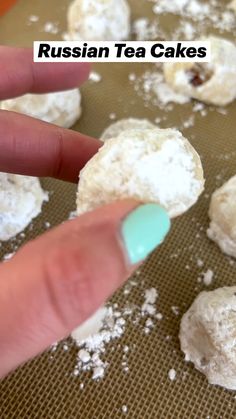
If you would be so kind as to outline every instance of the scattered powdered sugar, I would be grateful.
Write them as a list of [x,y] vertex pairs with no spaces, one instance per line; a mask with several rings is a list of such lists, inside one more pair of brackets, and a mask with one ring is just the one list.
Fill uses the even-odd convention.
[[195,117],[194,115],[190,115],[183,123],[182,125],[184,129],[185,128],[186,129],[191,127],[194,126],[195,121]]
[[170,86],[168,86],[166,82],[162,79],[163,80],[158,83],[159,82],[154,82],[152,85],[152,90],[160,102],[161,104],[165,105],[169,103],[173,103],[184,104],[190,102],[189,97],[186,96],[182,94],[175,92],[174,91]]
[[15,252],[10,252],[12,253],[8,253],[4,255],[2,260],[5,262],[6,261],[10,260],[15,254]]
[[85,364],[90,361],[91,357],[89,352],[83,349],[81,349],[78,353],[78,358]]
[[96,83],[99,83],[102,79],[102,77],[98,72],[92,71],[89,76],[89,81]]
[[104,370],[105,364],[102,365],[97,367],[95,366],[93,370],[92,380],[93,379],[95,380],[103,378],[105,370],[105,368]]
[[193,111],[196,112],[202,112],[204,110],[205,106],[204,104],[200,102],[195,102],[197,103],[194,103],[193,107]]
[[88,319],[71,333],[72,338],[79,344],[92,336],[97,334],[102,327],[104,322],[104,320],[108,314],[108,311],[106,307],[101,307]]
[[77,212],[78,211],[74,210],[70,212],[68,218],[68,220],[72,220],[76,218],[77,216]]
[[63,345],[63,349],[64,351],[68,351],[69,349],[69,347],[67,343],[64,343]]
[[[181,40],[190,40],[197,39],[210,33],[214,29],[221,33],[227,32],[231,35],[236,33],[236,0],[229,2],[228,6],[215,0],[210,0],[207,2],[200,0],[173,0],[169,1],[163,0],[146,0],[152,3],[153,17],[150,19],[145,16],[139,17],[133,24],[133,32],[136,40]],[[156,66],[153,70],[145,70],[143,74],[136,76],[133,72],[129,77],[129,81],[132,83],[137,94],[142,97],[145,107],[151,106],[156,106],[165,111],[172,111],[174,108],[174,104],[184,104],[190,102],[189,97],[175,92],[165,83],[161,64],[158,69]],[[170,30],[165,31],[165,17],[161,17],[168,13],[175,14],[176,21]],[[188,128],[193,126],[195,122],[194,118],[190,116],[179,128]],[[194,111],[199,111],[202,117],[206,116],[208,112],[208,108],[200,108],[201,104],[196,103]]]
[[[223,31],[235,31],[235,17],[233,11],[235,7],[234,0],[228,6],[228,10],[225,10],[225,4],[212,0],[205,2],[201,0],[173,0],[169,1],[163,0],[147,0],[150,2],[154,3],[152,9],[154,14],[158,15],[158,19],[162,14],[170,13],[179,16],[180,21],[178,26],[181,32],[182,23],[186,23],[186,19],[192,20],[197,30],[199,35],[202,35],[201,30],[205,30],[214,28]],[[174,39],[175,32],[173,31],[171,39]]]
[[[77,361],[74,372],[75,372],[75,376],[84,371],[92,371],[92,378],[95,380],[102,378],[104,376],[105,370],[108,364],[102,360],[101,356],[105,353],[106,344],[113,340],[120,338],[124,332],[124,327],[126,322],[121,312],[113,309],[113,307],[108,307],[106,310],[105,315],[100,325],[98,332],[90,335],[86,338],[81,340],[76,339],[75,341],[77,345],[80,349],[78,353]],[[75,340],[75,336],[73,333],[72,336]]]
[[205,273],[201,274],[203,275],[202,281],[203,280],[204,285],[207,286],[211,285],[214,277],[214,272],[212,270],[208,269]]
[[165,81],[161,65],[160,67],[154,66],[154,69],[145,71],[142,75],[138,77],[132,72],[129,76],[129,80],[133,85],[134,89],[138,95],[142,97],[147,106],[150,102],[153,105],[158,106],[162,109],[168,110],[172,110],[172,107],[165,106],[170,103],[174,103],[183,104],[187,103],[191,100],[187,96],[174,92],[174,90],[169,87]]
[[109,119],[111,120],[115,120],[116,118],[116,113],[113,112],[109,114]]
[[71,38],[68,32],[63,32],[61,36],[62,36],[62,40],[67,41],[71,41]]
[[189,0],[174,0],[170,1],[162,0],[157,0],[159,1],[155,1],[155,3],[153,7],[153,12],[157,14],[164,13],[182,13],[185,7],[189,2]]
[[154,21],[152,22],[147,18],[145,16],[134,21],[132,31],[134,34],[137,41],[153,40],[159,36],[160,34],[160,30],[158,26],[158,23]]
[[172,306],[171,309],[173,313],[175,316],[179,316],[179,307],[175,306]]
[[[59,22],[46,21],[40,29],[40,31],[48,33],[55,35],[59,33]],[[31,15],[28,17],[27,24],[29,26],[30,26],[39,22],[39,16],[35,15]]]
[[126,414],[128,411],[128,409],[126,405],[123,405],[121,409],[122,411],[122,413]]
[[176,378],[176,370],[174,369],[170,369],[168,373],[168,376],[171,381],[174,381]]
[[45,229],[50,229],[51,225],[50,222],[46,221],[44,224]]
[[[145,290],[143,295],[144,301],[140,308],[136,306],[127,306],[119,309],[117,304],[111,305],[105,308],[100,309],[96,314],[72,333],[72,337],[79,349],[76,364],[73,373],[74,376],[78,376],[87,371],[91,372],[93,380],[98,380],[104,377],[106,370],[109,365],[105,358],[108,343],[119,340],[123,335],[128,322],[137,327],[141,327],[145,334],[150,333],[155,328],[156,314],[156,302],[158,295],[156,288],[150,288]],[[127,358],[130,351],[130,347],[124,344],[123,351],[123,356],[122,365],[123,371],[127,373],[129,369],[127,362]],[[144,324],[140,321],[144,318]],[[56,350],[54,345],[53,350]]]
[[33,23],[35,23],[39,21],[39,16],[35,15],[31,15],[28,17],[28,21],[27,24],[30,25]]
[[155,304],[157,297],[158,299],[158,294],[156,289],[155,288],[151,288],[146,290],[144,296],[145,300],[141,308],[142,315],[149,314],[149,315],[153,315],[156,313],[156,309]]
[[195,38],[196,34],[196,30],[193,24],[187,21],[183,21],[181,24],[181,25],[176,31],[176,39],[182,38],[184,35],[184,39],[187,40],[192,40]]
[[58,34],[59,30],[58,25],[58,23],[48,21],[48,22],[45,23],[43,27],[43,31],[47,33],[54,34]]
[[199,258],[197,260],[197,266],[200,268],[204,266],[204,262]]

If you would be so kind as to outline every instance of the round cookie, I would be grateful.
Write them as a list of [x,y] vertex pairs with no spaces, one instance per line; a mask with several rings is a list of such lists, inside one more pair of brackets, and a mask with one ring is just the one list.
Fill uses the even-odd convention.
[[8,240],[25,229],[28,224],[41,212],[43,202],[48,200],[48,195],[42,188],[38,178],[4,173],[0,173],[0,241],[4,241]]
[[155,128],[157,127],[153,123],[146,119],[130,118],[126,118],[128,119],[122,119],[112,124],[105,129],[100,138],[101,140],[105,142],[107,140],[111,138],[115,138],[121,133],[124,131],[132,129],[150,129]]
[[236,98],[236,46],[231,42],[225,39],[212,36],[204,40],[209,40],[211,44],[211,49],[212,59],[210,63],[164,63],[164,74],[166,82],[176,91],[183,94],[207,103],[219,106],[227,105]]
[[70,40],[91,41],[112,41],[127,40],[130,32],[130,9],[126,0],[75,0],[70,6],[68,10],[68,32]]
[[220,288],[209,292],[201,292],[195,300],[189,309],[184,315],[181,321],[180,332],[179,337],[182,351],[185,353],[185,360],[193,362],[196,369],[206,375],[209,383],[219,385],[228,389],[236,390],[236,356],[235,335],[236,313],[236,286]]
[[77,120],[81,114],[81,96],[78,89],[73,89],[65,91],[43,94],[28,94],[12,99],[6,100],[1,102],[1,109],[25,114],[38,119],[66,128],[70,128]]
[[216,243],[224,253],[228,255],[236,258],[236,175],[228,181],[220,188],[213,193],[211,200],[209,212],[209,216],[211,221],[210,226],[207,232],[208,237]]
[[172,129],[160,129],[156,128],[147,130],[126,130],[117,137],[107,141],[94,157],[88,162],[80,174],[77,198],[77,214],[81,214],[113,201],[129,198],[133,198],[145,203],[157,203],[167,210],[170,217],[175,217],[185,212],[196,202],[204,187],[203,171],[200,158],[195,150],[179,131]]

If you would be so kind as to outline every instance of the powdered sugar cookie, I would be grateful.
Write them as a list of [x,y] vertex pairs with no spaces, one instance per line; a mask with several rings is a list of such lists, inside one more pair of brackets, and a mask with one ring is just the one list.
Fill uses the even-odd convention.
[[209,229],[207,230],[207,234],[210,239],[217,243],[221,250],[228,255],[232,256],[236,258],[236,176],[234,176],[220,188],[213,193],[210,204],[209,215],[211,221]]
[[107,127],[102,134],[100,140],[105,141],[111,138],[114,138],[124,131],[131,129],[149,129],[156,128],[156,125],[155,125],[148,120],[147,119],[127,118],[128,119],[123,119],[116,122]]
[[77,198],[77,213],[81,214],[104,204],[120,199],[133,198],[143,202],[156,202],[166,209],[171,217],[175,217],[185,212],[196,202],[204,187],[203,171],[200,158],[195,150],[179,131],[172,129],[160,129],[156,128],[147,130],[129,130],[122,133],[116,138],[110,139],[87,164],[81,172]]
[[43,94],[28,94],[12,99],[6,100],[1,103],[1,109],[22,113],[41,120],[66,128],[70,128],[77,120],[81,114],[81,96],[78,88],[66,91]]
[[233,101],[236,97],[236,47],[231,41],[212,36],[205,40],[209,40],[211,44],[211,53],[212,57],[210,63],[164,63],[164,73],[166,81],[173,89],[180,93],[207,103],[218,105],[226,105]]
[[182,350],[185,354],[185,360],[193,362],[195,367],[207,377],[209,383],[219,385],[226,388],[236,390],[236,359],[235,336],[236,312],[236,286],[220,288],[209,292],[201,292],[195,300],[190,308],[184,315],[181,321],[180,332],[179,336]]
[[2,173],[0,173],[0,241],[6,241],[13,237],[24,229],[41,211],[43,202],[48,200],[48,195],[42,188],[38,179],[39,178],[24,176]]
[[70,6],[68,10],[68,30],[69,38],[73,40],[90,41],[116,41],[124,39],[128,39],[130,31],[130,10],[126,0],[75,0]]

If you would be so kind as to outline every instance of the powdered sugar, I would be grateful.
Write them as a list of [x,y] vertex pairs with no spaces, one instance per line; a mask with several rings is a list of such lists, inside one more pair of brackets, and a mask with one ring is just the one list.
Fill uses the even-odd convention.
[[54,34],[54,35],[58,33],[59,31],[58,24],[54,22],[49,21],[45,23],[43,27],[43,31],[47,33]]
[[8,253],[3,256],[3,261],[8,261],[9,260],[14,256],[15,252],[10,252],[12,253]]
[[160,34],[159,30],[158,23],[154,21],[155,22],[150,22],[148,18],[143,17],[134,21],[133,26],[133,32],[138,42],[139,41],[152,40],[156,38]]
[[[120,311],[116,311],[111,307],[107,308],[104,308],[102,313],[98,311],[97,318],[100,314],[99,322],[96,321],[96,313],[93,317],[92,323],[97,330],[93,333],[94,328],[89,330],[90,335],[86,329],[86,326],[81,326],[86,333],[86,337],[84,334],[73,332],[72,335],[77,345],[80,349],[78,353],[78,360],[75,369],[77,376],[77,371],[92,371],[92,378],[96,380],[103,377],[107,363],[101,359],[101,355],[105,352],[106,344],[113,340],[121,337],[124,332],[125,320]],[[91,324],[91,319],[86,322]]]
[[[80,174],[77,203],[78,207],[78,214],[91,210],[105,203],[110,203],[117,199],[135,198],[145,202],[156,202],[163,206],[168,212],[171,217],[176,217],[189,209],[196,201],[203,188],[204,182],[200,158],[185,138],[177,130],[169,129],[163,130],[157,128],[150,130],[131,130],[123,132],[116,138],[110,139],[87,164]],[[114,180],[110,182],[111,175]],[[129,148],[129,153],[125,152]]]
[[170,369],[168,373],[168,376],[171,381],[174,381],[176,378],[176,373],[175,369]]
[[125,39],[129,38],[130,26],[130,12],[128,3],[124,0],[111,0],[107,1],[95,0],[74,0],[70,5],[68,11],[68,29],[69,35],[72,40],[81,40],[88,41],[92,40],[101,41],[109,41]]
[[98,333],[101,328],[103,324],[104,320],[108,313],[106,307],[101,307],[103,308],[98,309],[94,314],[81,325],[73,331],[71,335],[74,340],[80,344],[82,342],[90,338],[90,336],[95,335]]
[[82,111],[81,106],[81,95],[79,89],[76,88],[65,91],[41,94],[28,94],[12,99],[2,101],[0,106],[2,109],[22,113],[44,121],[68,128],[71,127],[80,116]]
[[214,272],[211,270],[209,269],[201,275],[203,275],[202,281],[203,280],[204,285],[208,286],[212,284],[213,279],[214,275]]
[[28,24],[30,24],[35,23],[39,21],[39,16],[35,15],[30,15],[28,18]]
[[[156,289],[152,287],[145,290],[143,294],[144,301],[140,308],[133,306],[119,308],[117,304],[109,305],[105,308],[100,309],[95,315],[72,333],[72,337],[79,349],[77,357],[77,361],[73,373],[74,376],[78,376],[87,371],[91,372],[92,380],[98,380],[104,377],[106,370],[109,366],[108,362],[104,359],[106,354],[107,346],[110,342],[119,340],[125,332],[126,326],[131,323],[134,326],[139,328],[144,319],[144,325],[142,329],[145,334],[149,334],[155,328],[156,320],[156,302],[158,297],[158,293]],[[128,362],[128,355],[130,350],[130,346],[124,345],[123,349],[122,366],[124,372],[127,373],[129,371]]]
[[123,405],[122,407],[122,411],[125,415],[128,411],[128,409],[126,405]]
[[43,202],[48,201],[48,194],[42,189],[38,178],[2,173],[0,173],[0,240],[4,241],[8,240],[26,228],[34,218],[40,214],[42,208]]
[[102,79],[101,73],[100,75],[98,72],[92,71],[89,76],[89,81],[96,83],[99,83]]
[[141,76],[137,77],[133,74],[130,74],[129,79],[138,95],[142,97],[145,103],[149,104],[150,103],[163,109],[168,110],[166,106],[170,103],[184,104],[190,101],[189,97],[183,95],[175,92],[167,84],[164,80],[164,78],[162,70],[162,66],[154,66],[152,70],[148,70],[144,72]]
[[[235,18],[229,10],[225,10],[225,6],[223,2],[222,5],[214,0],[210,0],[207,2],[200,0],[173,0],[169,1],[163,0],[147,0],[153,3],[153,13],[159,16],[162,14],[170,13],[173,14],[178,15],[181,20],[179,26],[181,29],[182,22],[186,22],[186,19],[191,19],[194,23],[197,29],[200,33],[201,28],[207,29],[210,26],[224,31],[228,31],[235,30]],[[233,11],[234,7],[233,1],[230,7]]]
[[151,288],[151,289],[146,290],[144,296],[145,300],[141,308],[142,315],[148,314],[149,315],[153,315],[156,313],[156,309],[155,305],[154,305],[158,296],[157,290],[155,288]]
[[153,7],[153,12],[157,14],[164,13],[182,13],[185,7],[189,2],[188,0],[173,0],[171,1],[160,0],[156,1]]

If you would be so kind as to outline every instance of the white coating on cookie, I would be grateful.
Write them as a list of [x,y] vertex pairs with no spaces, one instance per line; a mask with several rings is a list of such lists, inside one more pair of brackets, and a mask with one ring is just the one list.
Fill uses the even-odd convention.
[[68,10],[68,32],[70,40],[91,41],[111,41],[128,40],[130,29],[130,9],[126,0],[75,0],[71,4]]
[[114,138],[115,138],[124,131],[132,129],[149,129],[156,128],[156,126],[152,122],[147,119],[129,118],[125,119],[122,119],[110,125],[105,129],[100,138],[104,142],[109,139]]
[[197,153],[180,132],[174,129],[160,129],[156,128],[145,130],[126,130],[116,138],[110,139],[86,165],[80,174],[77,199],[77,213],[80,214],[119,199],[132,198],[142,202],[152,202],[157,203],[164,207],[172,218],[185,212],[196,202],[204,187],[203,171],[200,159]]
[[235,336],[236,314],[236,286],[220,288],[209,292],[201,292],[195,300],[189,309],[184,315],[181,321],[180,332],[179,336],[182,351],[185,353],[185,360],[193,362],[196,369],[197,369],[207,376],[209,383],[219,385],[226,388],[236,390],[236,355]]
[[38,178],[4,173],[0,173],[0,241],[6,241],[13,237],[20,232],[24,230],[27,225],[41,212],[43,202],[48,200],[48,195],[42,188]]
[[211,45],[211,63],[201,63],[200,67],[204,73],[205,70],[209,75],[209,78],[201,84],[195,87],[190,81],[188,72],[194,70],[195,63],[164,63],[164,73],[166,81],[170,86],[178,92],[207,103],[221,106],[226,105],[231,102],[236,98],[236,46],[231,42],[227,40],[213,36],[210,37],[203,40],[209,40]]
[[213,193],[211,200],[209,212],[209,216],[211,221],[210,226],[207,232],[208,237],[215,242],[216,242],[223,252],[230,256],[236,257],[236,175],[230,179],[220,188]]
[[79,89],[72,89],[66,91],[42,94],[28,94],[12,99],[2,101],[0,107],[4,110],[12,111],[21,113],[65,128],[70,128],[77,120],[81,114],[81,97]]

